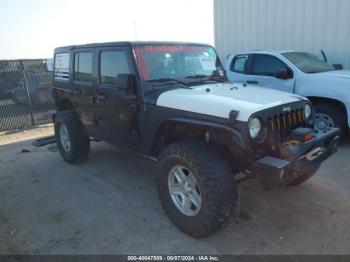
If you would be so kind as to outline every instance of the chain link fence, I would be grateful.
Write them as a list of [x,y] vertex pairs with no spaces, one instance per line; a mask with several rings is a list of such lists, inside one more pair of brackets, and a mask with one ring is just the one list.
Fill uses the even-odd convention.
[[50,60],[44,59],[37,59],[33,60],[0,60],[0,132],[18,129],[50,123],[52,120],[49,111],[54,109],[54,102],[51,95],[52,85],[52,72],[49,70],[50,66]]

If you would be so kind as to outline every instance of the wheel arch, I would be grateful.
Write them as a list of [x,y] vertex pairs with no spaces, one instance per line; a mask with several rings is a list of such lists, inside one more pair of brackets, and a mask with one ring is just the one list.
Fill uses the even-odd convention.
[[66,98],[63,98],[63,99],[59,101],[57,105],[58,109],[58,111],[70,110],[74,110],[74,106],[70,99]]
[[206,143],[224,147],[230,151],[234,150],[239,150],[240,152],[246,149],[243,137],[239,132],[225,125],[202,120],[183,118],[173,118],[165,121],[159,125],[155,134],[151,150],[151,156],[157,157],[163,148],[173,143],[184,140],[198,140]]
[[343,113],[346,120],[346,124],[349,125],[349,115],[348,113],[350,109],[346,107],[346,105],[341,101],[337,99],[323,97],[313,96],[308,96],[307,98],[314,104],[324,104],[322,103],[330,104],[336,107]]
[[61,99],[56,99],[55,104],[56,104],[57,112],[56,111],[53,115],[52,113],[52,118],[53,122],[55,122],[56,116],[58,112],[60,112],[70,110],[74,111],[77,115],[79,115],[78,114],[75,107],[73,103],[69,98],[65,97]]

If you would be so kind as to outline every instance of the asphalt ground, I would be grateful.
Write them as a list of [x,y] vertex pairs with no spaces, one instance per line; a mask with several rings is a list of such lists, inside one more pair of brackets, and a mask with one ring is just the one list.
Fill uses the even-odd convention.
[[338,153],[325,162],[317,174],[302,186],[264,191],[259,180],[245,182],[241,189],[241,208],[240,217],[227,228],[213,236],[200,240],[191,238],[178,231],[167,218],[158,199],[155,184],[155,163],[136,154],[120,148],[114,148],[104,143],[93,143],[91,154],[87,162],[77,165],[71,165],[64,162],[60,156],[54,144],[36,148],[32,144],[33,139],[51,134],[52,127],[0,136],[0,254],[214,254],[350,254],[350,248],[350,143],[346,142],[341,146]]

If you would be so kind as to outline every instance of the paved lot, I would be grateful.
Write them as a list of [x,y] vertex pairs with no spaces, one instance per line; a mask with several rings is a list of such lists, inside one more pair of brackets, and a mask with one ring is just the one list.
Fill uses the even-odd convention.
[[[51,133],[51,129],[38,130],[0,138],[0,254],[187,254],[191,253],[226,254],[350,254],[350,144],[346,143],[341,148],[339,153],[326,163],[316,176],[300,187],[264,192],[257,181],[248,182],[242,188],[242,213],[238,223],[233,223],[225,230],[211,237],[199,240],[193,239],[179,232],[170,222],[164,214],[156,193],[154,174],[154,163],[135,154],[121,149],[115,149],[103,143],[94,143],[89,161],[83,164],[74,166],[64,163],[53,145],[35,149],[31,144],[31,138]],[[27,149],[31,152],[23,153],[21,149]]]

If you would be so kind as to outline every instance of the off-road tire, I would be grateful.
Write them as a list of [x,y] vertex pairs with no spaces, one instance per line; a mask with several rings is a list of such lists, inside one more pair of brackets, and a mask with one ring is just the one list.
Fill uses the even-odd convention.
[[[74,111],[69,110],[65,111],[62,111],[57,114],[54,125],[55,135],[57,146],[61,155],[66,162],[74,164],[80,163],[86,160],[90,152],[90,143],[89,136],[85,133],[82,125],[77,115]],[[61,143],[59,129],[62,124],[66,126],[69,135],[71,146],[69,152],[65,151]]]
[[[201,238],[209,236],[226,227],[229,223],[237,205],[238,196],[236,184],[230,166],[216,149],[203,143],[197,142],[181,142],[167,146],[161,153],[159,157],[159,172],[157,178],[157,185],[159,197],[164,208],[169,218],[178,229],[192,237]],[[195,216],[187,216],[181,213],[177,208],[171,198],[168,187],[168,176],[171,169],[177,165],[181,165],[187,168],[196,178],[201,191],[202,203],[200,210]]]
[[340,128],[343,134],[345,134],[346,133],[347,125],[346,115],[335,105],[326,104],[322,104],[318,103],[320,104],[315,104],[314,106],[316,113],[320,113],[328,115],[333,121],[336,127]]

